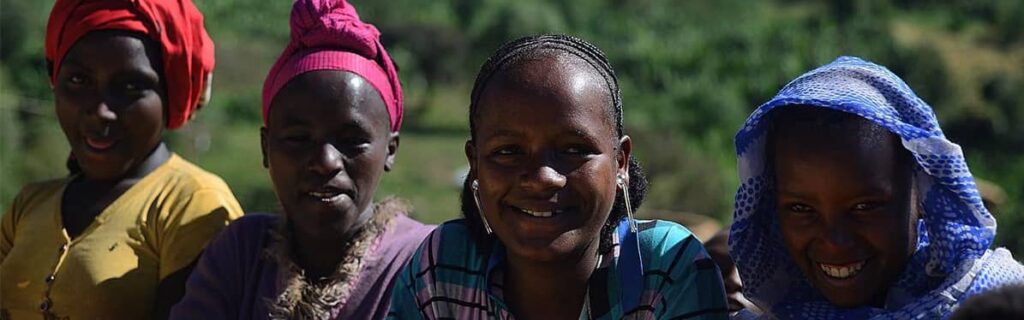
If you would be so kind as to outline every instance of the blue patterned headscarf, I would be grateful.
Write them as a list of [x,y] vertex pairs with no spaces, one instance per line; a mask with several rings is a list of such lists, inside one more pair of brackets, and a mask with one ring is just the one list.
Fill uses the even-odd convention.
[[[960,147],[946,139],[931,108],[913,93],[906,83],[884,67],[853,57],[841,57],[835,61],[804,74],[788,84],[771,100],[754,110],[736,136],[740,185],[736,195],[734,218],[729,244],[744,286],[744,294],[762,309],[767,317],[813,319],[909,318],[922,315],[931,318],[947,316],[960,301],[976,293],[1008,283],[1024,281],[1024,269],[1005,249],[989,250],[995,233],[996,222],[984,206]],[[774,179],[770,168],[765,167],[765,141],[770,112],[777,108],[794,105],[828,108],[854,114],[874,122],[900,137],[903,145],[916,159],[915,178],[922,216],[918,224],[917,247],[904,271],[890,287],[884,308],[864,307],[848,309],[835,308],[811,284],[795,264],[784,246],[775,214]]]

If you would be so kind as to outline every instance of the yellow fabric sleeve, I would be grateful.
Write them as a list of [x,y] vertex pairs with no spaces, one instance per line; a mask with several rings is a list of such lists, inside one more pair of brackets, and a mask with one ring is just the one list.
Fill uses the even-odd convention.
[[236,199],[227,191],[216,189],[201,189],[196,191],[185,201],[177,205],[171,206],[170,211],[163,221],[159,224],[157,232],[160,236],[157,250],[160,257],[159,262],[159,277],[161,281],[175,272],[187,266],[197,259],[209,241],[231,221],[242,216],[243,212]]

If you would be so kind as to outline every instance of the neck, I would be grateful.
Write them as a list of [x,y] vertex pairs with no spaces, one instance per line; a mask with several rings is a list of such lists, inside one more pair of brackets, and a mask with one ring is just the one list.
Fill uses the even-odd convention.
[[119,178],[112,180],[106,180],[94,179],[85,174],[79,176],[71,183],[76,184],[85,189],[87,193],[101,195],[113,191],[115,196],[132,186],[147,175],[166,162],[170,158],[171,153],[164,143],[160,142],[151,153],[138,164]]
[[296,229],[292,228],[291,237],[292,242],[290,250],[294,253],[295,263],[305,271],[308,279],[312,281],[329,276],[334,273],[342,262],[352,252],[349,252],[352,243],[373,216],[375,210],[371,204],[346,230],[341,232],[331,231],[312,234],[301,232],[295,232]]
[[513,314],[520,319],[573,319],[578,317],[583,307],[591,275],[596,268],[598,260],[597,254],[598,242],[595,242],[564,260],[545,262],[533,261],[509,254],[507,271],[504,283],[506,299]]

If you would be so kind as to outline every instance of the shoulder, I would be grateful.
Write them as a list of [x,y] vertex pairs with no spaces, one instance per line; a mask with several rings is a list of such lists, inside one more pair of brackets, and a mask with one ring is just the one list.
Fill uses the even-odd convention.
[[1024,284],[1024,266],[1013,257],[1011,252],[1004,248],[997,248],[987,253],[984,260],[984,269],[980,271],[975,282],[975,286],[986,287],[996,287],[1011,284]]
[[243,214],[243,210],[231,191],[221,178],[203,170],[174,154],[163,166],[151,174],[156,176],[151,177],[144,187],[150,190],[156,196],[146,195],[147,198],[156,201],[156,206],[167,209],[157,211],[161,216],[161,220],[181,215],[193,217],[205,216],[212,214],[220,216],[228,221],[239,217]]
[[[484,259],[477,248],[476,242],[470,234],[464,220],[460,219],[440,224],[424,238],[409,263],[409,267],[421,274],[425,271],[432,270],[439,268],[457,271],[453,273],[445,273],[446,276],[474,276],[482,273]],[[459,280],[451,279],[435,279],[433,280],[450,282]],[[433,281],[428,279],[423,281]]]
[[637,223],[639,237],[641,249],[645,253],[662,254],[679,247],[702,247],[700,241],[686,228],[674,222],[659,220],[644,220]]
[[640,245],[643,264],[645,288],[657,292],[660,300],[644,300],[643,302],[652,306],[665,318],[699,318],[722,319],[727,318],[726,298],[720,272],[697,238],[686,228],[673,222],[653,220],[638,223]]
[[688,229],[674,222],[658,220],[651,220],[638,222],[639,243],[645,270],[655,270],[669,274],[673,278],[684,277],[686,273],[697,271],[713,271],[717,272],[717,268],[706,252],[701,242]]
[[423,256],[428,255],[435,259],[443,257],[442,250],[446,253],[459,252],[463,255],[475,254],[477,250],[476,243],[472,237],[468,227],[463,219],[459,219],[446,222],[439,225],[430,232],[423,241],[417,255]]
[[274,228],[280,219],[277,215],[273,214],[259,213],[249,213],[233,221],[224,229],[223,234],[228,234],[234,237],[254,237],[258,235],[261,236],[266,233],[267,230]]
[[175,154],[166,162],[159,178],[166,181],[171,186],[185,194],[193,193],[199,191],[215,191],[224,193],[231,195],[230,189],[224,181],[217,175],[208,172]]
[[252,252],[257,253],[261,251],[264,246],[269,230],[275,227],[279,220],[278,216],[270,214],[256,213],[251,213],[229,223],[214,239],[205,252],[220,252],[224,251],[237,252]]
[[29,183],[23,186],[16,196],[15,201],[23,204],[28,203],[37,202],[58,195],[67,183],[68,179],[64,178],[58,179]]
[[389,237],[388,241],[399,245],[403,247],[410,247],[414,248],[420,244],[434,229],[435,225],[426,225],[403,214],[398,214],[394,219],[393,223],[388,232]]
[[61,196],[61,192],[67,183],[67,179],[55,179],[46,181],[30,183],[23,186],[12,202],[9,209],[11,212],[3,219],[12,219],[17,220],[25,214],[32,212],[40,205],[50,202],[54,202],[59,203]]

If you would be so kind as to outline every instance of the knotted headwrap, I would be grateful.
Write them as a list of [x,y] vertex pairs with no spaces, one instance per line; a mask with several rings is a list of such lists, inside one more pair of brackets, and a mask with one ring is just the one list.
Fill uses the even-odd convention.
[[203,25],[203,16],[190,0],[57,0],[52,10],[47,25],[45,47],[45,57],[53,65],[50,76],[51,86],[55,85],[56,77],[66,54],[79,39],[90,32],[100,30],[121,30],[139,33],[157,42],[162,50],[162,63],[169,106],[168,111],[167,128],[172,129],[178,128],[188,121],[201,104],[214,67],[214,46]]
[[264,122],[266,125],[270,105],[274,97],[287,82],[305,72],[320,70],[340,70],[355,73],[368,81],[377,91],[385,103],[390,119],[391,131],[396,132],[400,128],[403,111],[403,98],[396,67],[380,41],[380,33],[373,25],[362,22],[354,8],[344,0],[299,0],[294,3],[290,17],[291,40],[270,71],[264,84],[262,109]]
[[[934,319],[945,318],[964,299],[974,294],[1006,284],[1024,282],[1024,268],[1004,249],[989,250],[997,224],[984,206],[960,147],[945,137],[930,106],[918,97],[905,82],[884,67],[854,57],[840,57],[836,61],[811,71],[790,82],[772,99],[753,112],[735,137],[740,185],[736,195],[735,210],[729,245],[744,286],[744,295],[766,312],[765,317],[787,319]],[[853,308],[838,308],[829,303],[812,285],[794,263],[782,240],[775,208],[774,175],[766,163],[766,133],[771,111],[793,105],[800,105],[837,110],[865,118],[900,137],[903,145],[915,158],[915,183],[922,214],[918,224],[917,246],[900,276],[890,286],[883,308],[864,306]]]

